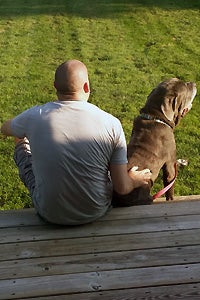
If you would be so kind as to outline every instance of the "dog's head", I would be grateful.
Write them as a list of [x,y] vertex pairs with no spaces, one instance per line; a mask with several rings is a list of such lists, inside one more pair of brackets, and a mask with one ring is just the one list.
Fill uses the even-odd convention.
[[184,117],[189,110],[191,109],[193,100],[195,96],[197,91],[195,83],[191,82],[184,82],[176,78],[172,78],[162,82],[152,91],[148,97],[145,106],[141,110],[141,112],[153,114],[155,117],[159,117],[163,118],[174,126],[178,124],[182,117]]

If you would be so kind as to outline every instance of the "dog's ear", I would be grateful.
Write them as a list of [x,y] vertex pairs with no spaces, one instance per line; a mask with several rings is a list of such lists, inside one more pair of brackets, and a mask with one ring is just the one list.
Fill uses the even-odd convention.
[[163,113],[168,120],[172,122],[174,120],[174,116],[175,112],[177,109],[177,95],[172,96],[174,97],[167,97],[165,98],[163,103],[161,105],[161,109]]
[[163,113],[168,120],[172,122],[176,125],[178,124],[181,118],[185,116],[188,110],[186,106],[186,103],[188,91],[187,86],[183,81],[175,79],[170,79],[166,85],[166,94],[164,98],[164,100],[161,106],[161,109]]

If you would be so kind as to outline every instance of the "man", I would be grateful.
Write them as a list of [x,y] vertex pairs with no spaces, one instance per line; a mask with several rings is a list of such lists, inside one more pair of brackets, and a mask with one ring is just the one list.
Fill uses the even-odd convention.
[[90,89],[87,68],[82,62],[75,60],[70,60],[61,64],[56,71],[54,85],[57,91],[57,101],[47,103],[43,105],[33,107],[23,112],[13,119],[6,121],[1,128],[1,132],[7,136],[14,136],[16,145],[14,154],[14,158],[19,170],[20,177],[28,189],[32,198],[35,209],[43,218],[52,223],[71,225],[82,224],[94,221],[104,215],[111,205],[112,189],[109,178],[110,172],[113,188],[120,194],[127,194],[135,188],[148,182],[151,176],[150,170],[146,169],[139,172],[134,168],[127,173],[126,143],[124,133],[120,121],[111,115],[101,110],[97,107],[87,102],[90,94]]

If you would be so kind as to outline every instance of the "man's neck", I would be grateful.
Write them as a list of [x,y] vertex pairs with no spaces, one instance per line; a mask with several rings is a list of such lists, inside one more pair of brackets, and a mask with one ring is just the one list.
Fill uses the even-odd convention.
[[76,93],[64,94],[57,93],[57,97],[59,101],[86,101],[89,99],[86,96],[80,93]]

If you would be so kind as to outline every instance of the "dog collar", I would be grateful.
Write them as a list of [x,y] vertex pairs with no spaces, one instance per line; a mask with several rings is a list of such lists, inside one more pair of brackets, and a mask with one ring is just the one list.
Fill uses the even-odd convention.
[[155,117],[148,114],[142,113],[141,115],[140,113],[140,117],[143,119],[150,120],[156,121],[155,122],[163,124],[171,128],[172,128],[169,124],[165,122],[165,121]]

